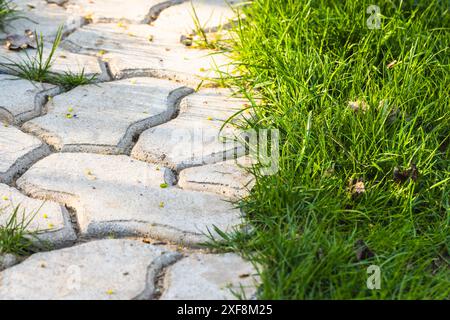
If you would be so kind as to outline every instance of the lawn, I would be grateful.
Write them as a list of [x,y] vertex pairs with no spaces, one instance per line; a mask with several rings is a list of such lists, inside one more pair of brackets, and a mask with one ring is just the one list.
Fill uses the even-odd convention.
[[[241,252],[261,267],[261,299],[450,299],[450,195],[450,107],[449,100],[450,78],[450,6],[448,1],[377,1],[381,16],[366,11],[373,1],[295,0],[255,0],[245,11],[246,17],[233,29],[236,34],[234,48],[242,76],[228,79],[228,84],[239,87],[241,92],[251,97],[263,96],[262,102],[252,104],[253,118],[246,126],[254,129],[275,128],[280,131],[279,171],[272,175],[258,175],[256,184],[250,196],[240,204],[253,228],[250,234],[239,232],[226,235],[222,247]],[[381,278],[380,289],[368,289],[369,265],[378,265]]]

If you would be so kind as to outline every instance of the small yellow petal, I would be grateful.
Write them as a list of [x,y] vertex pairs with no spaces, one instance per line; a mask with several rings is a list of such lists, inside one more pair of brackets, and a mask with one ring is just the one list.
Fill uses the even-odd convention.
[[5,201],[8,201],[10,199],[6,196],[4,196],[1,198]]
[[117,26],[121,28],[127,29],[129,27],[123,22],[121,21],[117,23]]
[[110,289],[105,292],[109,295],[115,294],[113,293],[115,292],[111,289]]
[[168,186],[168,184],[167,183],[164,183],[160,184],[160,187],[163,188],[167,188]]
[[47,214],[43,214],[43,218],[46,219],[48,219],[48,215]]
[[160,208],[164,208],[165,205],[164,202],[160,202],[159,205]]
[[50,223],[49,222],[48,227],[49,229],[53,229],[54,228],[54,224]]
[[206,119],[210,121],[214,119],[212,117],[208,117],[208,118]]
[[93,13],[89,12],[90,13],[87,13],[84,17],[85,20],[92,20],[93,18]]

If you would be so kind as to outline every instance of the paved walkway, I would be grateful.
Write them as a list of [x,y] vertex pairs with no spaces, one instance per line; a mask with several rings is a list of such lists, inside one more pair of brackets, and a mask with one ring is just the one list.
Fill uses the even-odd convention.
[[[13,1],[27,18],[13,21],[0,36],[1,43],[8,34],[21,34],[27,29],[43,33],[47,53],[59,25],[64,24],[64,38],[57,52],[52,71],[61,73],[85,71],[86,75],[97,74],[98,83],[79,87],[67,92],[55,85],[31,83],[9,74],[7,68],[0,69],[0,127],[0,207],[5,211],[0,216],[0,224],[5,224],[11,206],[19,204],[28,214],[37,213],[28,230],[38,231],[38,238],[51,245],[52,250],[36,253],[16,265],[12,256],[0,256],[0,299],[232,299],[234,292],[250,298],[255,295],[255,269],[234,253],[216,254],[199,248],[199,244],[207,240],[208,231],[215,235],[214,226],[227,231],[242,225],[242,213],[229,201],[245,195],[252,182],[241,166],[247,163],[242,147],[224,138],[235,134],[233,127],[227,127],[219,134],[223,121],[245,105],[246,101],[230,97],[230,91],[209,86],[194,91],[205,77],[214,77],[213,66],[225,70],[229,61],[225,55],[181,43],[185,36],[193,33],[192,5],[190,1],[168,0],[20,0]],[[213,31],[234,17],[234,13],[224,0],[193,0],[197,15],[207,31]],[[18,61],[27,54],[34,55],[34,49],[11,51],[2,46],[0,50],[0,62]],[[234,154],[241,158],[227,161]]]

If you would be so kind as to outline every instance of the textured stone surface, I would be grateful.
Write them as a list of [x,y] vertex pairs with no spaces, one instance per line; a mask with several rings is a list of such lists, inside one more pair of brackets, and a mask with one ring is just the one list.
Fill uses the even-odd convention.
[[[12,254],[0,254],[0,271],[4,271],[3,270],[8,268],[11,267],[19,262],[19,258],[16,256]],[[0,286],[1,284],[1,279],[0,281]]]
[[45,245],[49,244],[53,247],[61,247],[73,243],[76,239],[76,235],[72,227],[69,214],[66,209],[53,202],[44,202],[40,200],[32,199],[22,194],[16,189],[0,183],[0,226],[4,226],[7,222],[15,208],[19,205],[19,211],[18,222],[23,222],[28,225],[27,230],[31,232],[37,232],[33,238],[38,245]]
[[0,122],[5,123],[19,124],[24,121],[28,120],[41,114],[42,107],[45,102],[46,96],[55,94],[60,91],[54,86],[46,84],[32,83],[27,80],[25,80],[8,75],[0,75]]
[[32,299],[41,300],[64,299],[88,300],[131,299],[150,299],[155,293],[154,283],[155,277],[161,268],[174,261],[178,258],[178,254],[154,246],[131,240],[110,240],[92,241],[91,242],[69,248],[48,252],[35,254],[23,262],[0,273],[0,299]]
[[241,222],[239,210],[233,208],[231,204],[222,200],[216,196],[197,192],[185,191],[169,185],[173,182],[172,172],[165,168],[161,168],[123,156],[113,156],[86,154],[61,153],[52,155],[38,162],[17,181],[18,186],[30,196],[56,201],[75,208],[82,233],[97,236],[113,234],[124,235],[148,235],[152,237],[190,245],[207,240],[204,234],[215,225],[223,230],[228,230]]
[[228,68],[229,61],[224,54],[219,54],[213,51],[188,48],[180,43],[180,34],[174,37],[171,31],[162,30],[146,25],[136,25],[104,23],[85,26],[72,34],[63,42],[62,46],[70,51],[86,54],[101,56],[102,60],[108,63],[111,74],[118,79],[125,77],[140,76],[148,76],[178,80],[189,84],[196,85],[200,82],[202,78],[215,77],[215,67],[225,72]]
[[123,21],[138,23],[142,23],[148,20],[148,16],[153,12],[157,12],[166,6],[182,2],[184,0],[128,0],[125,2],[122,0],[69,0],[67,5],[68,11],[80,13],[85,16],[89,16],[94,22],[100,22]]
[[12,126],[0,125],[0,182],[9,183],[14,177],[16,175],[27,169],[32,163],[48,154],[50,152],[49,148],[36,138],[24,133]]
[[[84,75],[88,77],[93,75],[97,75],[97,80],[102,81],[110,79],[103,65],[96,57],[72,53],[62,48],[58,48],[53,57],[51,71],[56,73],[63,74],[67,72],[75,74],[79,74],[84,71]],[[37,49],[29,49],[18,51],[7,50],[4,46],[0,46],[0,72],[11,74],[15,74],[15,67],[11,64],[16,63],[22,63],[36,60]],[[45,43],[43,57],[43,61],[46,61],[51,51],[51,43]]]
[[54,97],[46,106],[48,111],[46,115],[32,120],[24,124],[23,129],[38,136],[59,150],[71,152],[97,152],[113,154],[125,152],[132,142],[132,138],[144,130],[167,121],[171,118],[176,111],[176,105],[180,98],[192,92],[193,90],[168,81],[149,78],[137,78],[99,84],[78,87],[66,93]]
[[256,286],[255,270],[250,263],[246,262],[236,254],[228,253],[226,254],[195,254],[185,258],[170,267],[166,270],[164,281],[164,291],[161,297],[164,300],[173,300],[194,299],[192,300],[236,299],[236,294],[241,297],[249,299],[256,294]]
[[254,179],[252,175],[245,170],[245,165],[250,166],[249,161],[244,158],[240,158],[236,160],[230,160],[214,164],[195,167],[185,169],[180,172],[178,184],[183,189],[199,191],[216,193],[228,198],[235,200],[247,196],[254,183]]
[[180,170],[192,166],[219,162],[225,159],[233,159],[233,154],[240,156],[245,151],[242,145],[229,139],[223,139],[227,137],[233,137],[238,134],[229,126],[220,132],[223,123],[238,110],[242,109],[244,101],[240,99],[227,98],[228,90],[205,89],[182,99],[180,114],[176,119],[157,127],[145,131],[140,137],[132,152],[132,156],[140,160],[164,165],[176,170]]
[[4,32],[0,32],[0,39],[4,39],[7,34],[23,34],[25,30],[29,30],[33,32],[37,32],[38,35],[43,35],[46,40],[52,41],[56,35],[59,27],[62,26],[64,33],[71,32],[85,23],[84,19],[80,15],[68,13],[64,8],[52,3],[50,4],[43,0],[13,0],[10,5],[18,10],[18,19],[14,19],[5,24]]

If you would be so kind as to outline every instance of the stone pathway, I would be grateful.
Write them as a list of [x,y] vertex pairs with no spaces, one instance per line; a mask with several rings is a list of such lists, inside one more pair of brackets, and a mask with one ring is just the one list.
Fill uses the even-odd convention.
[[[0,299],[214,299],[255,298],[258,277],[253,266],[234,253],[213,253],[199,246],[216,234],[214,227],[227,231],[242,227],[242,214],[231,201],[245,196],[252,187],[253,178],[242,168],[250,164],[242,146],[231,139],[238,133],[230,124],[220,131],[224,120],[245,106],[246,100],[231,97],[228,89],[202,88],[208,77],[216,77],[213,68],[229,70],[227,55],[210,49],[188,46],[182,40],[195,34],[192,5],[206,32],[215,32],[236,16],[225,0],[82,0],[13,0],[26,19],[13,20],[0,35],[0,43],[10,34],[22,34],[27,29],[43,34],[46,55],[59,26],[64,25],[64,38],[56,53],[52,72],[84,72],[88,75],[96,74],[98,83],[75,88],[67,92],[55,85],[33,83],[17,78],[7,67],[0,67],[0,170],[0,225],[4,225],[17,204],[27,219],[32,219],[26,229],[37,233],[32,239],[42,251],[22,260],[10,255],[0,255]],[[34,49],[11,51],[2,46],[0,50],[0,64],[20,60],[35,53]]]

